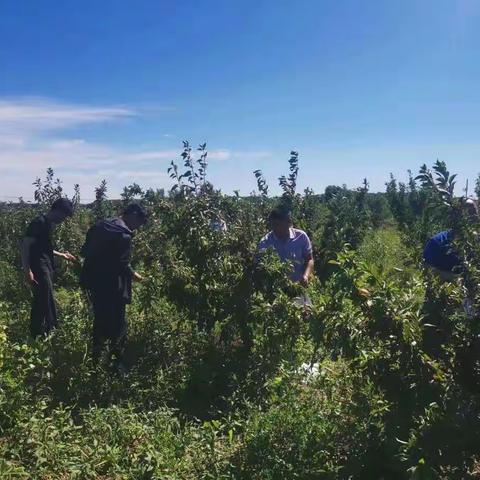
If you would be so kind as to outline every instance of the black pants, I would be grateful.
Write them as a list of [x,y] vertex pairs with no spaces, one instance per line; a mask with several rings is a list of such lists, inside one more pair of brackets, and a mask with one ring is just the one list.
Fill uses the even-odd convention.
[[32,286],[33,296],[30,321],[30,330],[31,334],[34,338],[41,335],[48,335],[53,329],[57,327],[57,313],[53,293],[53,272],[47,269],[41,269],[33,273],[37,283]]
[[118,361],[122,360],[125,347],[127,330],[126,315],[126,304],[124,300],[114,295],[109,295],[101,291],[90,291],[94,314],[93,331],[93,351],[92,351],[94,362],[98,360],[106,342],[110,341],[110,354]]

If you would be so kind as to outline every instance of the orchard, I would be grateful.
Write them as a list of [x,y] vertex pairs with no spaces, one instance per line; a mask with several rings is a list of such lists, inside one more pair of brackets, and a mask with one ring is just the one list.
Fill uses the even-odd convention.
[[[254,172],[259,189],[248,197],[224,195],[208,182],[207,145],[194,149],[186,142],[179,162],[172,162],[169,172],[174,187],[167,194],[134,184],[125,188],[121,200],[109,200],[106,181],[96,189],[96,200],[88,205],[81,203],[80,188],[76,186],[74,217],[54,231],[55,246],[78,255],[88,228],[98,219],[116,215],[123,205],[135,199],[149,211],[149,223],[135,235],[132,264],[147,280],[134,288],[134,302],[129,306],[128,375],[115,375],[107,365],[93,366],[89,353],[92,315],[86,295],[79,286],[79,266],[58,265],[55,291],[61,324],[48,338],[32,340],[27,333],[31,291],[22,282],[19,244],[30,220],[64,192],[62,184],[49,169],[46,179],[35,181],[35,205],[23,202],[0,205],[0,473],[2,479],[213,479],[280,480],[295,479],[480,479],[480,381],[480,251],[475,226],[467,222],[461,205],[466,200],[454,193],[455,178],[440,161],[430,169],[424,166],[404,184],[391,177],[384,193],[371,193],[366,180],[356,189],[332,185],[319,195],[310,189],[298,193],[299,154],[291,151],[288,174],[279,178],[282,198],[269,197],[269,181],[259,169]],[[316,276],[307,289],[288,280],[286,268],[271,251],[255,261],[258,241],[268,231],[267,214],[280,201],[291,209],[295,226],[307,232],[313,243]],[[454,282],[443,282],[421,263],[423,247],[430,235],[447,228],[455,230],[455,244],[465,268]],[[299,305],[293,299],[308,292],[310,306]],[[461,306],[466,297],[473,300],[473,315]],[[227,224],[225,231],[211,227],[220,217]]]

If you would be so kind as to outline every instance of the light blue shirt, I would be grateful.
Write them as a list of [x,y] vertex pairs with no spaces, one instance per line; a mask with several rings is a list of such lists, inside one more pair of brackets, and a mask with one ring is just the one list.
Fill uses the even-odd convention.
[[274,248],[282,261],[289,261],[293,263],[293,270],[290,275],[291,281],[300,281],[304,273],[305,265],[306,260],[312,256],[312,245],[308,236],[304,231],[290,227],[289,236],[285,239],[280,239],[272,231],[263,237],[259,244],[258,248],[259,252],[263,252],[270,247]]

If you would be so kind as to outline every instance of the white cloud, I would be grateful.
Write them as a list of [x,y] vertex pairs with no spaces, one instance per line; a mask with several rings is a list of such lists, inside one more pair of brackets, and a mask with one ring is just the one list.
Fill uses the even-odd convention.
[[13,147],[20,147],[24,145],[25,141],[24,137],[20,135],[14,135],[0,134],[0,147],[2,148]]
[[126,153],[122,156],[125,160],[130,161],[136,161],[140,162],[160,160],[169,160],[176,159],[179,155],[179,150],[161,150],[157,151],[147,151],[131,153]]
[[218,160],[222,161],[231,160],[252,160],[263,159],[271,157],[273,153],[266,151],[232,151],[228,149],[220,149],[216,150],[209,151],[207,159],[212,160]]
[[65,104],[42,98],[31,98],[27,99],[0,100],[0,138],[6,136],[29,136],[36,133],[68,128],[84,124],[104,122],[134,116],[134,112],[126,108],[118,107],[95,107]]
[[[48,167],[52,167],[57,175],[63,180],[67,194],[73,184],[80,183],[83,198],[88,199],[93,196],[94,189],[104,177],[108,181],[110,197],[118,196],[124,185],[136,182],[147,188],[169,188],[172,182],[167,173],[168,164],[174,159],[182,167],[181,149],[149,149],[133,151],[129,148],[121,148],[112,144],[93,142],[83,138],[69,138],[64,135],[71,128],[108,122],[116,122],[137,117],[140,113],[130,108],[114,106],[93,106],[69,104],[43,98],[0,99],[0,200],[22,196],[26,199],[32,199],[33,189],[30,183],[38,176],[42,177]],[[208,161],[236,161],[261,159],[271,156],[270,152],[260,151],[235,151],[225,148],[208,151]],[[198,152],[194,150],[192,154],[195,159]]]
[[27,199],[31,198],[33,190],[31,184],[35,177],[44,175],[47,168],[51,166],[64,183],[67,193],[73,184],[80,183],[83,198],[89,199],[94,189],[104,177],[107,181],[109,186],[109,194],[113,197],[118,196],[124,185],[136,182],[151,188],[167,188],[171,183],[166,171],[170,160],[178,157],[178,152],[167,150],[163,151],[130,153],[109,145],[97,144],[77,139],[46,142],[34,148],[16,148],[0,149],[0,176],[2,185],[0,198],[7,196],[23,196]]
[[208,154],[207,158],[211,160],[229,160],[232,156],[232,152],[226,149],[221,149],[223,150],[214,150],[210,152],[208,152]]
[[[144,152],[128,153],[111,145],[91,142],[81,138],[64,138],[61,134],[67,129],[80,126],[121,120],[137,116],[136,112],[131,109],[122,107],[73,105],[42,98],[22,98],[16,99],[0,100],[0,157],[1,199],[23,196],[27,199],[32,198],[31,182],[38,176],[43,176],[47,167],[53,167],[55,171],[64,182],[66,188],[78,182],[88,197],[103,177],[107,177],[113,195],[118,194],[126,178],[122,173],[125,169],[124,165],[146,160],[170,159],[179,153],[171,151]],[[153,173],[149,178],[153,181],[164,181],[163,177]]]
[[272,157],[273,153],[269,151],[236,151],[234,152],[233,153],[233,158],[241,160],[241,159],[248,160],[254,160],[267,159]]

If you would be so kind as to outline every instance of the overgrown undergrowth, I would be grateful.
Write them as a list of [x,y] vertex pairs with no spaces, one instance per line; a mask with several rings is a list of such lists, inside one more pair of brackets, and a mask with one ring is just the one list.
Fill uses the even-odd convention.
[[[61,326],[48,339],[33,341],[28,338],[29,292],[20,282],[18,244],[26,225],[39,209],[9,206],[0,213],[0,273],[0,474],[1,478],[68,479],[382,479],[478,479],[480,455],[477,438],[480,427],[478,317],[468,318],[461,305],[467,294],[480,306],[476,296],[478,247],[472,240],[473,228],[462,222],[460,200],[439,193],[438,184],[424,181],[401,187],[391,180],[386,195],[369,194],[367,182],[358,190],[330,186],[324,195],[296,194],[298,155],[291,153],[290,174],[280,182],[299,226],[313,237],[317,274],[307,291],[314,304],[307,311],[293,301],[304,290],[286,280],[285,268],[272,253],[254,265],[255,244],[266,230],[266,214],[275,201],[267,196],[265,179],[258,171],[259,195],[247,198],[223,196],[205,182],[205,145],[201,148],[198,166],[187,143],[183,156],[189,176],[172,167],[172,176],[177,186],[170,198],[132,186],[125,189],[124,202],[136,197],[148,207],[152,221],[135,239],[134,264],[149,280],[136,288],[129,312],[128,377],[112,373],[107,362],[95,368],[90,359],[91,312],[78,283],[78,270],[59,267],[56,292]],[[454,283],[443,283],[423,268],[419,260],[424,239],[440,228],[457,228],[457,245],[469,269]],[[110,214],[117,206],[104,198],[104,189],[91,209],[78,208],[74,218],[56,232],[57,246],[78,253],[85,231],[95,218]],[[210,223],[220,216],[228,223],[227,233],[213,230]],[[49,203],[48,193],[60,193],[44,186],[40,209]]]

